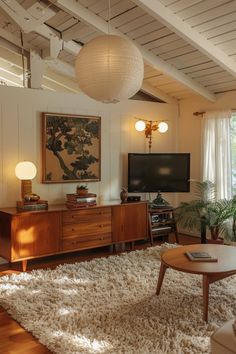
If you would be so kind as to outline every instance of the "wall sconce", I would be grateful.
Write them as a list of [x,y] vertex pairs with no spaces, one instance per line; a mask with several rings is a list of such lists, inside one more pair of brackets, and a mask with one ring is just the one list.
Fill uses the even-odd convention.
[[152,140],[152,132],[157,130],[161,133],[164,133],[168,131],[168,125],[166,122],[162,121],[158,122],[159,121],[143,120],[138,120],[135,124],[135,129],[138,131],[144,131],[145,133],[145,137],[149,139],[149,152],[151,152]]
[[35,165],[31,162],[27,161],[23,161],[18,163],[15,168],[15,174],[17,178],[21,180],[21,196],[23,201],[25,196],[26,195],[31,195],[32,193],[32,179],[36,176],[37,170]]

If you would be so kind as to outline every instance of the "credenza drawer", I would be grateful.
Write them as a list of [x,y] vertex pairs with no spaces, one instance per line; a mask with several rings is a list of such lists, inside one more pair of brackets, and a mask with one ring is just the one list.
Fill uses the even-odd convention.
[[112,242],[110,233],[106,234],[92,235],[88,238],[89,237],[76,237],[64,238],[62,241],[62,250],[65,251],[73,250],[78,249],[83,249],[97,247],[111,244]]
[[62,222],[63,224],[74,223],[80,223],[97,222],[110,221],[111,223],[111,210],[110,206],[105,208],[85,209],[76,210],[63,212],[62,218]]
[[111,233],[111,222],[110,220],[106,221],[102,220],[93,221],[88,223],[82,222],[72,224],[72,223],[68,224],[64,224],[62,227],[62,238],[64,238],[74,236],[87,236],[107,233]]

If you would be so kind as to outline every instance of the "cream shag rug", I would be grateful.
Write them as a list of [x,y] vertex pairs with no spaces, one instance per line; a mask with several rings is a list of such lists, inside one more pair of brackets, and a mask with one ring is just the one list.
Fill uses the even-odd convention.
[[116,353],[131,354],[191,354],[210,353],[209,337],[216,328],[236,315],[236,276],[212,284],[210,288],[209,315],[209,325],[202,320],[202,293],[200,276],[182,273],[169,269],[167,270],[159,297],[155,295],[156,286],[160,263],[160,246],[106,258],[95,259],[89,262],[62,265],[53,270],[38,270],[17,275],[5,276],[0,278],[0,304],[24,327],[29,331],[54,353],[61,354],[95,353],[110,354]]

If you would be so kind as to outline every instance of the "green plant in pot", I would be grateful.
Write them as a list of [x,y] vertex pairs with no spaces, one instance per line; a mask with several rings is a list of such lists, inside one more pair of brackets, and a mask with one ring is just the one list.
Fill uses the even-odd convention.
[[78,185],[76,190],[78,195],[84,195],[88,193],[88,187],[85,185]]
[[196,230],[200,231],[201,235],[201,242],[206,244],[207,240],[206,237],[207,229],[209,229],[211,236],[211,240],[207,242],[219,243],[221,239],[229,232],[229,225],[228,221],[234,217],[236,209],[236,199],[226,200],[227,199],[220,200],[216,200],[216,191],[215,184],[209,181],[200,182],[194,181],[193,183],[195,199],[189,202],[182,202],[176,209],[176,221],[183,228],[191,231]]

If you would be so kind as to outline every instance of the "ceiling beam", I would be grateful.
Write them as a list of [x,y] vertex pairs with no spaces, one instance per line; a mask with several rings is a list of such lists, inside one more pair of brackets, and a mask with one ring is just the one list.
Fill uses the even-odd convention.
[[[38,26],[34,31],[38,34],[50,40],[51,38],[56,37],[59,39],[60,39],[60,34],[55,31],[51,29],[51,28],[44,24],[45,25]],[[73,41],[67,41],[69,42],[63,41],[62,45],[62,49],[73,55],[77,55],[82,47],[82,46],[78,44]]]
[[[202,96],[213,102],[216,100],[216,96],[211,92],[204,87],[193,80],[174,67],[144,48],[140,45],[133,41],[136,45],[142,54],[145,61],[154,68],[158,70],[163,72],[181,83],[197,93]],[[107,22],[75,1],[73,0],[57,0],[57,5],[66,12],[95,28],[98,31],[102,33],[108,33],[108,26]],[[131,40],[129,37],[111,26],[109,28],[111,34],[115,34],[123,37],[127,39]]]
[[[75,68],[71,65],[57,58],[53,60],[43,60],[44,64],[48,67],[53,71],[63,75],[64,77],[68,77],[73,80],[75,77]],[[145,79],[142,86],[142,90],[152,95],[161,99],[167,103],[172,104],[177,104],[178,100],[158,89],[145,82]],[[15,36],[10,34],[9,32],[5,30],[0,28],[0,37],[7,38],[10,43],[12,43],[18,47],[20,47],[21,43],[20,39]],[[55,36],[56,34],[55,32],[45,25],[40,26],[36,29],[38,33],[46,38],[50,39],[50,38]],[[74,54],[78,52],[78,49],[76,43],[70,42],[66,48],[69,53]],[[22,70],[22,62],[20,54],[18,57],[18,67]],[[28,43],[24,40],[24,47],[30,50]],[[14,65],[16,65],[16,60],[14,56],[14,60],[10,58],[10,63],[14,62]],[[5,56],[5,59],[9,58],[10,53],[8,50]],[[1,56],[3,57],[3,53],[0,49]],[[65,47],[65,43],[63,41],[63,47]],[[80,91],[78,85],[78,92]],[[4,47],[2,43],[3,49]],[[0,47],[1,49],[1,42]]]
[[[49,60],[41,60],[44,65],[44,73],[43,75],[40,66],[40,57],[35,57],[36,53],[30,50],[31,55],[31,64],[33,64],[32,59],[38,59],[39,61],[34,63],[35,65],[31,65],[31,74],[33,76],[38,75],[42,75],[41,80],[40,77],[33,77],[33,79],[37,79],[35,86],[35,82],[30,83],[32,88],[40,87],[39,83],[45,75],[49,81],[53,75],[53,80],[57,85],[57,87],[64,87],[67,91],[72,92],[80,93],[79,85],[75,80],[75,70],[73,66],[59,59]],[[1,67],[6,73],[7,72],[17,78],[14,83],[18,86],[23,86],[23,84],[19,85],[19,79],[22,83],[22,60],[21,53],[16,52],[16,48],[20,45],[20,39],[18,42],[18,38],[12,35],[9,39],[13,40],[10,43],[17,47],[12,49],[8,42],[0,42],[0,71]],[[10,82],[9,77],[2,73],[1,78],[5,80],[11,84],[13,84],[13,78]],[[28,47],[28,43],[26,41],[24,45]],[[0,37],[2,33],[3,34],[0,28]],[[33,54],[34,58],[32,58]]]
[[[38,3],[35,4],[28,9],[28,11],[23,8],[16,0],[12,0],[8,1],[4,0],[6,1],[1,1],[0,6],[22,29],[25,33],[31,32],[35,29],[40,25],[44,23],[45,20],[55,15],[55,12],[50,9],[50,8]],[[38,17],[35,16],[38,12]]]
[[169,104],[178,104],[178,100],[177,99],[172,97],[161,90],[160,90],[146,82],[144,79],[142,86],[142,91],[143,91],[151,95],[156,97]]
[[[44,58],[44,64],[49,68],[53,70],[53,71],[63,75],[72,80],[75,81],[75,70],[74,66],[73,66],[68,63],[57,58],[58,59],[50,60],[45,60]],[[77,87],[79,91],[79,85],[77,84],[78,87]]]
[[[6,30],[2,28],[0,28],[0,37],[12,44],[18,47],[18,50],[22,46],[20,37],[17,37],[13,34],[12,34]],[[28,43],[24,43],[24,49],[28,50],[31,48],[26,44]]]
[[178,35],[200,51],[224,69],[234,76],[236,76],[236,62],[233,60],[226,54],[189,25],[171,11],[158,0],[133,0],[137,5],[141,7],[144,11],[148,13],[154,18],[163,24]]
[[43,68],[43,61],[40,55],[37,51],[31,50],[30,51],[30,83],[29,81],[30,88],[38,89],[41,88],[42,84]]
[[[51,28],[44,24],[43,23],[48,10],[51,16],[55,14],[50,8],[46,8],[43,12],[41,18],[37,19],[33,16],[34,12],[33,12],[31,8],[35,10],[35,4],[28,10],[30,11],[25,10],[16,0],[12,0],[8,3],[9,2],[0,1],[0,6],[20,27],[25,33],[31,32],[35,32],[40,35],[50,40],[53,38],[60,40],[60,33],[51,29]],[[80,45],[72,41],[63,42],[63,49],[72,54],[77,55],[81,49]],[[4,38],[5,38],[12,42],[14,37],[8,32],[6,30],[0,29],[3,34],[4,31]],[[41,8],[42,6],[40,3],[36,8]]]
[[59,75],[54,71],[50,70],[50,68],[47,68],[44,72],[43,77],[52,82],[53,82],[61,87],[63,87],[66,91],[75,93],[80,94],[81,94],[81,92],[77,83],[75,80],[71,80],[71,79],[65,76]]

